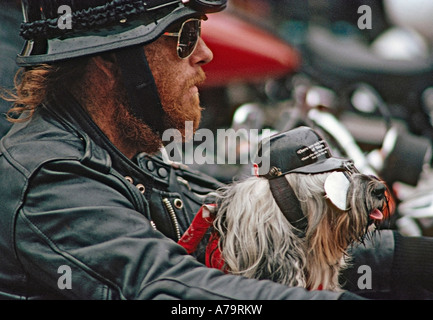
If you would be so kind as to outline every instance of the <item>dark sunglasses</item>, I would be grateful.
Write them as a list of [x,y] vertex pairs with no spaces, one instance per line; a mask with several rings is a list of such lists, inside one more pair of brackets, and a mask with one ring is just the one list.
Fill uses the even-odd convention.
[[197,46],[199,38],[201,34],[201,19],[189,19],[182,23],[179,32],[165,32],[164,35],[169,36],[178,37],[177,48],[177,53],[180,59],[185,59],[192,55]]

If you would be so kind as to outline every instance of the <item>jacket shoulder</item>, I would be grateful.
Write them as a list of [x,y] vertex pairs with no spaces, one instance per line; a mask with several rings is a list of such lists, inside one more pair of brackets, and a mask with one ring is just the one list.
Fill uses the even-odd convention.
[[71,126],[54,121],[38,115],[35,115],[32,119],[26,122],[14,124],[6,136],[4,136],[0,142],[0,153],[17,169],[26,176],[30,175],[42,165],[48,162],[60,160],[76,160],[88,166],[98,169],[99,171],[108,172],[111,167],[111,159],[108,153],[104,150],[96,145],[86,134],[75,129]]

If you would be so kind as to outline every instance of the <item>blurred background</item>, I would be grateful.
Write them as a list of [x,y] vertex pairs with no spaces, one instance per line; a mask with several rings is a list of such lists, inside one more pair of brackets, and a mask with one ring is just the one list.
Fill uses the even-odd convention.
[[[214,53],[214,60],[204,67],[208,77],[206,84],[201,89],[201,101],[205,109],[201,126],[215,133],[219,129],[235,129],[258,130],[257,140],[263,137],[260,133],[267,129],[267,134],[290,129],[300,125],[308,125],[320,132],[329,142],[335,155],[352,158],[361,172],[377,175],[384,179],[392,189],[397,205],[396,213],[384,224],[383,228],[395,228],[408,235],[433,235],[433,183],[431,143],[433,136],[433,67],[432,54],[433,32],[433,0],[229,0],[228,10],[211,16],[203,25],[203,38]],[[21,19],[20,7],[17,0],[0,0],[0,87],[13,88],[13,76],[17,69],[14,60],[22,45],[18,32]],[[225,183],[251,175],[251,163],[245,164],[240,162],[235,164],[192,164],[193,168],[209,174]],[[233,149],[240,160],[246,152],[250,159],[255,149],[250,136],[244,134],[234,145],[216,144],[216,148]],[[4,117],[0,117],[0,135],[5,134],[9,127]],[[1,101],[0,111],[3,115],[11,105]],[[214,163],[218,162],[218,150],[214,150]]]
[[[228,10],[221,14],[210,16],[203,28],[203,37],[214,53],[214,61],[205,67],[208,75],[207,85],[202,89],[202,101],[205,108],[202,126],[214,130],[222,128],[270,129],[273,133],[302,125],[308,125],[320,132],[332,146],[334,154],[353,159],[360,171],[379,176],[387,182],[393,191],[397,206],[396,213],[384,224],[383,228],[395,228],[408,235],[433,235],[433,176],[431,171],[433,127],[433,69],[432,52],[433,30],[433,2],[425,0],[406,1],[402,0],[230,0]],[[243,178],[251,174],[251,166],[239,163],[235,165],[202,165],[197,167],[225,182]],[[216,148],[235,148],[239,155],[252,152],[250,137],[241,137],[236,145],[216,145]]]

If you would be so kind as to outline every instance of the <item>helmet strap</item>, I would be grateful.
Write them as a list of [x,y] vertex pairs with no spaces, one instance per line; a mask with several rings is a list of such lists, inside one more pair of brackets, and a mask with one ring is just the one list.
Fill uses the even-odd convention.
[[161,135],[163,130],[163,120],[164,114],[157,88],[144,51],[143,46],[134,46],[121,49],[115,52],[117,63],[121,71],[122,78],[128,99],[130,112],[136,117],[148,125],[156,134]]

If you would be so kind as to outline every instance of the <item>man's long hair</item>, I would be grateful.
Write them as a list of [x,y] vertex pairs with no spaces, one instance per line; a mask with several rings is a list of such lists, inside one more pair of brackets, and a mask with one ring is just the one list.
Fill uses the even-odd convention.
[[[129,110],[125,89],[120,79],[120,70],[112,63],[113,78],[107,79],[107,75],[97,68],[91,57],[82,57],[50,65],[46,64],[33,67],[20,69],[15,76],[15,89],[2,95],[9,101],[13,102],[13,106],[7,113],[8,120],[12,122],[23,122],[29,120],[40,106],[48,108],[55,108],[56,104],[51,102],[57,94],[67,91],[73,95],[81,106],[85,108],[94,122],[98,125],[101,115],[109,117],[110,121],[104,124],[110,127],[111,132],[104,132],[107,136],[117,147],[121,146],[124,151],[139,150],[151,153],[157,152],[162,144],[161,138],[155,133],[150,128],[144,121],[133,116]],[[110,53],[100,55],[105,61],[113,61]],[[109,83],[112,88],[106,87]]]
[[8,111],[6,115],[8,120],[12,122],[22,122],[30,119],[38,107],[51,99],[52,93],[57,92],[60,86],[67,87],[76,87],[78,82],[82,80],[89,58],[79,58],[74,60],[57,63],[52,65],[48,64],[44,64],[33,67],[20,68],[14,78],[14,90],[9,90],[3,89],[1,96],[4,100],[14,103]]

